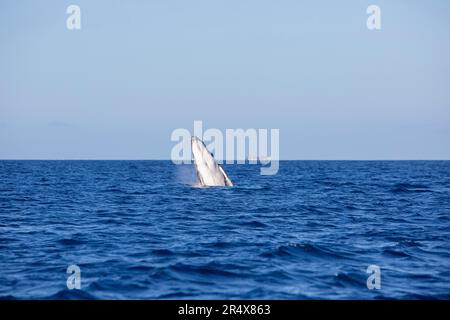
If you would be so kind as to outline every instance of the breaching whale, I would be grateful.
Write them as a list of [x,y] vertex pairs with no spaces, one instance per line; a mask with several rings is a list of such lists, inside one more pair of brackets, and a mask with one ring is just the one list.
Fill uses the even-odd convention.
[[195,136],[191,136],[191,146],[194,163],[196,170],[198,180],[201,186],[233,186],[231,181],[223,169],[215,160],[212,154],[208,150],[202,140]]

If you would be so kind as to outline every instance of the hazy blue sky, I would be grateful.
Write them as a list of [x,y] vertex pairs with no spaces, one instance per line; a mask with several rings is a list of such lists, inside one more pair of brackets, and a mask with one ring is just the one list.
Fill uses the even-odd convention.
[[[139,159],[169,158],[173,142],[169,141],[172,130],[182,127],[192,130],[193,120],[203,120],[205,128],[280,128],[280,156],[285,159],[450,159],[450,1],[375,0],[371,1],[230,0],[128,1],[33,1],[1,0],[0,8],[0,158],[31,159]],[[77,3],[82,9],[82,29],[77,31],[66,30],[66,7]],[[366,27],[366,8],[370,3],[381,6],[382,31],[369,31]]]

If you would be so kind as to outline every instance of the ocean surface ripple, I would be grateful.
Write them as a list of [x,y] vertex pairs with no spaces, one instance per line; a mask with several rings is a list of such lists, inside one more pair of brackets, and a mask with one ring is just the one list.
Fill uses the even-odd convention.
[[[337,299],[450,299],[450,161],[281,161],[278,175],[261,177],[258,165],[226,165],[225,169],[236,186],[231,188],[194,188],[195,174],[191,165],[176,166],[171,161],[0,161],[0,299]],[[67,267],[74,264],[81,268],[81,290],[67,290]],[[381,267],[381,289],[368,290],[366,283],[369,274],[365,271],[370,264]]]

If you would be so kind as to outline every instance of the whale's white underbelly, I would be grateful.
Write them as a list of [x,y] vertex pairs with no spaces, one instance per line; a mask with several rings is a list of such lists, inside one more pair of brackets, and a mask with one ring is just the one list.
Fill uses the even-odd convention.
[[192,153],[199,183],[203,186],[233,186],[231,181],[223,169],[215,160],[213,156],[207,149],[204,143],[200,139],[196,137],[192,137],[191,140]]

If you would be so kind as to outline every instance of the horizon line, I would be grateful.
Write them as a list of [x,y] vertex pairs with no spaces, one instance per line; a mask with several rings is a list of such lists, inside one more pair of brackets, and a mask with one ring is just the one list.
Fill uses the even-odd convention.
[[[170,159],[157,158],[149,159],[133,159],[119,158],[115,159],[109,158],[110,159],[94,158],[27,158],[23,159],[17,158],[0,158],[0,161],[169,161],[173,161]],[[440,158],[432,159],[419,159],[414,159],[288,159],[270,160],[266,160],[267,162],[276,161],[450,161],[450,158],[446,158],[438,159]],[[233,162],[245,160],[246,164],[251,160],[245,159],[239,160],[233,160]],[[220,161],[226,164],[227,159]],[[236,163],[229,163],[232,164],[238,164]]]

